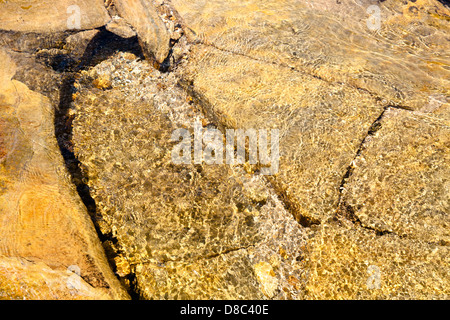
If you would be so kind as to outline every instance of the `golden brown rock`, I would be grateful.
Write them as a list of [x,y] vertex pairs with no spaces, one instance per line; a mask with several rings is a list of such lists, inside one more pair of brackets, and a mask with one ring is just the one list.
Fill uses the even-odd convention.
[[170,35],[164,23],[156,12],[156,10],[151,1],[133,0],[115,0],[115,5],[120,16],[135,28],[145,53],[150,57],[155,58],[157,62],[161,63],[165,60],[169,53],[169,47]]
[[[302,288],[291,285],[288,280],[289,276],[299,278],[303,271],[300,257],[306,238],[302,229],[285,209],[261,177],[250,177],[242,168],[218,165],[173,164],[172,151],[175,144],[171,139],[172,131],[181,128],[192,129],[192,117],[201,117],[197,112],[190,116],[191,108],[187,102],[188,98],[171,76],[165,77],[147,62],[127,59],[127,54],[118,54],[81,75],[76,85],[77,91],[74,136],[75,152],[83,164],[92,195],[102,216],[97,222],[102,232],[117,239],[117,244],[111,243],[118,255],[115,259],[117,273],[124,277],[131,272],[136,278],[136,289],[145,299],[250,299],[299,297]],[[112,89],[103,91],[90,85],[90,77],[95,74],[112,78]],[[255,276],[254,266],[259,264],[270,265],[273,270],[270,278]]]
[[342,200],[345,210],[365,226],[381,232],[391,232],[409,239],[418,239],[439,245],[450,245],[450,185],[448,179],[450,175],[450,122],[420,114],[403,110],[389,109],[384,115],[379,124],[380,128],[365,141],[361,154],[354,161],[351,176],[345,184]]
[[[208,113],[223,126],[235,128],[280,128],[280,173],[269,179],[296,218],[305,226],[319,228],[305,254],[311,263],[304,270],[314,273],[307,281],[306,298],[410,298],[447,297],[448,283],[443,275],[448,269],[446,257],[448,241],[447,145],[449,110],[449,58],[448,53],[449,9],[440,2],[431,0],[405,2],[385,1],[376,4],[381,14],[379,28],[373,30],[370,1],[226,1],[175,1],[171,2],[181,17],[192,44],[190,56],[183,73],[184,86],[194,94]],[[368,279],[366,262],[371,255],[387,277],[393,276],[392,281],[385,281],[382,294],[373,291],[359,293]],[[338,225],[327,223],[337,214],[343,214],[344,223],[351,219],[348,238],[341,248],[333,241],[342,231]],[[383,115],[391,113],[393,108],[404,109],[398,118],[379,120]],[[387,128],[374,134],[384,122]],[[385,163],[377,157],[385,153]],[[354,267],[359,265],[366,267],[358,271]],[[401,254],[395,251],[397,247],[402,248]],[[392,265],[390,258],[400,264]],[[347,275],[345,265],[351,266]]]
[[306,224],[315,223],[332,215],[338,203],[340,182],[371,125],[383,110],[383,106],[367,93],[341,84],[327,82],[284,67],[267,63],[201,45],[192,49],[189,63],[184,74],[186,81],[192,81],[192,89],[201,97],[207,98],[209,111],[219,119],[226,127],[268,129],[276,128],[280,130],[280,171],[271,181],[284,196],[294,209],[294,213],[299,220],[306,220]]
[[448,246],[441,246],[414,239],[402,239],[392,234],[377,236],[373,231],[358,227],[347,221],[329,221],[321,225],[317,233],[310,243],[309,250],[306,256],[307,282],[305,293],[306,297],[310,299],[448,299],[450,292],[450,285],[448,276],[449,252]]
[[[112,273],[107,262],[93,226],[84,206],[70,182],[54,135],[53,110],[47,98],[30,90],[23,83],[11,79],[15,72],[15,64],[4,51],[0,51],[2,66],[0,72],[0,128],[0,229],[1,284],[0,291],[7,297],[14,298],[18,297],[38,299],[77,298],[126,298],[127,294]],[[72,267],[77,269],[83,279],[80,283],[79,292],[65,285],[67,278],[67,269]],[[38,290],[47,280],[48,286]],[[21,281],[16,277],[22,274]]]
[[43,1],[25,0],[0,1],[0,30],[27,32],[46,33],[58,32],[68,30],[86,30],[101,27],[111,20],[103,4],[103,0],[87,0],[53,1],[45,0]]
[[[75,115],[73,138],[75,149],[98,210],[95,217],[99,230],[111,238],[105,244],[117,275],[143,298],[172,299],[330,299],[448,299],[449,213],[448,181],[450,100],[449,7],[436,0],[395,1],[347,0],[267,0],[160,1],[156,9],[151,1],[115,0],[115,9],[136,31],[146,56],[162,63],[169,54],[169,38],[176,39],[171,60],[173,73],[165,74],[153,70],[147,62],[135,60],[139,52],[116,54],[92,69],[76,74],[75,90],[65,93],[76,101],[69,115]],[[119,291],[105,289],[113,282],[89,221],[73,187],[69,185],[55,146],[48,101],[30,88],[48,95],[57,106],[56,90],[45,89],[47,80],[35,81],[41,69],[25,72],[35,55],[58,72],[46,72],[53,85],[67,65],[57,59],[62,55],[87,58],[86,45],[98,34],[111,36],[100,45],[108,47],[108,40],[123,41],[105,31],[91,30],[68,37],[52,33],[47,39],[41,34],[0,31],[0,43],[16,50],[15,60],[24,62],[13,81],[14,64],[7,62],[0,73],[0,205],[2,236],[0,240],[0,293],[6,298],[79,298],[124,297]],[[171,133],[178,128],[192,128],[192,116],[205,127],[280,130],[280,163],[279,172],[265,180],[252,166],[175,164],[171,160]],[[0,29],[37,32],[67,30],[62,24],[63,13],[50,10],[47,2],[19,9],[17,0],[0,13]],[[132,43],[134,32],[120,19],[106,27]],[[55,20],[43,24],[40,17],[31,19],[26,10],[44,11]],[[88,18],[103,26],[96,9]],[[196,100],[177,87],[178,79]],[[28,291],[24,291],[18,275],[23,273]],[[83,279],[79,279],[73,266],[80,266]],[[16,19],[26,17],[23,27]],[[73,290],[72,280],[77,280],[77,291]],[[200,105],[208,118],[199,113]]]
[[[253,1],[230,0],[194,1],[172,0],[172,4],[181,16],[192,41],[197,41],[221,50],[272,64],[283,66],[318,77],[326,81],[343,83],[364,90],[381,99],[386,99],[388,103],[419,109],[428,103],[431,95],[445,95],[449,100],[450,74],[448,67],[450,46],[448,40],[450,9],[437,0],[400,1],[390,0],[380,2],[344,0],[340,1],[328,0],[298,1],[287,0]],[[379,26],[374,20],[373,4],[379,12]],[[413,13],[415,7],[418,15]]]

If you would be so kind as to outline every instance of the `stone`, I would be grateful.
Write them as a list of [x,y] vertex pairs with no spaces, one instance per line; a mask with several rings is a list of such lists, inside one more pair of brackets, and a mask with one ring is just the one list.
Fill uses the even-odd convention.
[[[67,8],[65,3],[0,1],[0,46],[10,49],[0,65],[0,211],[0,255],[0,298],[99,299],[128,297],[110,268],[130,292],[142,299],[448,299],[449,153],[450,88],[449,31],[450,10],[445,1],[431,0],[398,1],[332,0],[159,1],[107,0],[107,15],[102,1],[76,1],[82,13],[78,31],[75,7]],[[263,177],[261,164],[175,164],[170,156],[177,142],[170,139],[174,130],[182,128],[191,132],[195,122],[223,133],[228,129],[279,129],[279,170]],[[88,214],[74,187],[81,193],[108,255],[109,267]],[[70,182],[55,141],[55,130],[59,142],[69,170],[79,170]],[[149,61],[143,61],[138,42]],[[51,103],[56,109],[55,128]]]
[[59,269],[55,269],[42,262],[31,261],[27,258],[7,257],[0,257],[0,300],[100,300],[107,300],[112,299],[110,295],[100,288],[94,287],[83,279],[75,267],[66,270]]
[[447,178],[450,174],[450,128],[448,122],[403,110],[388,109],[381,120],[379,129],[365,141],[360,156],[356,158],[352,172],[344,187],[342,202],[345,209],[364,226],[382,232],[394,233],[401,237],[421,240],[439,245],[448,245],[450,241],[450,199],[448,191],[450,186]]
[[278,288],[278,281],[275,275],[275,273],[271,265],[267,262],[260,262],[254,266],[255,273],[262,290],[263,294],[269,298],[273,297],[275,292]]
[[[54,135],[53,109],[47,97],[31,90],[24,84],[16,80],[11,80],[16,70],[15,64],[8,54],[2,50],[0,56],[2,63],[0,73],[0,103],[1,107],[0,112],[0,226],[1,230],[0,249],[1,293],[10,298],[65,298],[126,299],[128,295],[111,272],[103,250],[89,216],[74,187],[69,180],[64,163]],[[76,267],[83,279],[80,283],[79,292],[68,286],[64,285],[68,277],[67,272],[72,266]],[[42,286],[43,292],[37,289]]]
[[355,228],[355,225],[347,220],[325,222],[319,227],[316,234],[311,238],[306,255],[305,267],[308,271],[302,280],[306,281],[305,296],[311,299],[365,300],[372,299],[396,300],[401,299],[436,299],[443,300],[448,299],[450,293],[448,276],[449,250],[448,246],[441,246],[417,239],[401,238],[393,234],[378,236],[371,230],[363,228]]
[[60,32],[68,30],[85,30],[97,28],[103,26],[111,19],[108,14],[102,0],[88,0],[52,1],[46,0],[42,1],[26,0],[16,0],[12,1],[4,1],[0,2],[0,30],[40,33],[49,33]]
[[70,54],[71,58],[80,61],[83,56],[88,46],[99,33],[99,30],[93,29],[95,30],[89,30],[76,33],[67,37],[65,41],[64,49],[68,51],[68,54]]
[[136,36],[136,33],[127,22],[123,19],[117,16],[113,16],[112,20],[106,25],[106,29],[111,32],[123,38],[130,38]]
[[209,113],[214,115],[226,128],[247,129],[280,129],[280,168],[278,174],[269,178],[277,190],[289,203],[296,218],[306,224],[316,223],[331,216],[338,204],[341,180],[371,125],[383,111],[383,105],[365,92],[340,84],[327,82],[286,68],[200,45],[191,49],[191,55],[182,75],[187,87],[205,101]]
[[169,53],[170,34],[165,25],[157,13],[155,7],[150,1],[130,0],[116,0],[115,5],[119,15],[127,21],[136,31],[141,44],[147,57],[150,58],[154,58],[157,62],[161,63],[165,60]]
[[[307,2],[286,0],[282,1],[275,0],[263,2],[234,0],[225,2],[220,0],[206,1],[191,1],[175,0],[170,2],[181,17],[192,42],[199,42],[210,47],[273,64],[284,66],[322,79],[326,81],[343,83],[368,92],[377,98],[384,99],[390,104],[405,106],[417,110],[427,103],[431,95],[442,94],[448,97],[450,73],[447,67],[449,45],[447,40],[449,8],[437,0],[400,1],[390,0],[380,2],[372,1],[352,1],[316,0]],[[380,11],[379,28],[371,28],[373,15],[368,7],[375,5]],[[410,7],[419,8],[420,15],[411,14]]]
[[[304,256],[312,263],[305,267],[305,298],[375,298],[378,293],[370,291],[359,294],[368,278],[367,267],[353,276],[354,268],[347,274],[339,261],[355,265],[365,263],[369,256],[354,254],[354,248],[359,247],[375,256],[380,255],[395,280],[386,282],[380,297],[425,298],[446,296],[448,284],[444,277],[432,278],[435,270],[441,275],[445,273],[448,241],[448,212],[446,148],[449,114],[449,62],[447,41],[449,8],[438,1],[385,1],[375,3],[381,14],[381,26],[374,31],[369,22],[371,1],[264,1],[175,1],[170,2],[179,15],[191,44],[190,53],[180,72],[182,85],[191,93],[218,125],[227,128],[259,129],[278,128],[280,132],[280,170],[268,179],[287,208],[306,229],[315,230]],[[341,232],[339,225],[328,222],[338,218],[349,224],[350,239],[341,249],[333,244],[334,237]],[[394,108],[409,118],[387,118]],[[403,248],[402,254],[412,254],[411,260],[395,252],[396,246]],[[386,162],[380,161],[379,153],[386,154]],[[389,259],[399,262],[399,266],[390,266]],[[392,249],[381,252],[384,245]],[[432,255],[435,266],[428,262]],[[366,154],[370,162],[364,163]],[[364,249],[360,243],[368,243]]]
[[[300,278],[303,271],[302,262],[295,260],[301,253],[306,237],[302,229],[285,209],[261,177],[251,177],[242,168],[218,165],[173,164],[172,151],[175,144],[171,140],[172,132],[179,128],[192,129],[192,118],[198,118],[201,124],[202,114],[191,109],[188,96],[177,85],[176,78],[162,74],[145,61],[126,59],[127,54],[118,54],[82,74],[75,85],[77,92],[73,137],[76,155],[83,164],[82,168],[101,217],[97,221],[102,234],[110,234],[118,241],[114,246],[119,257],[115,258],[117,271],[124,277],[127,269],[136,279],[135,288],[143,299],[260,299],[266,295],[276,298],[286,298],[301,295],[301,287],[295,288],[288,281],[289,276]],[[275,279],[260,288],[252,266],[277,260],[272,274]],[[111,74],[112,87],[103,91],[90,85],[91,74]],[[284,255],[279,254],[282,247]]]

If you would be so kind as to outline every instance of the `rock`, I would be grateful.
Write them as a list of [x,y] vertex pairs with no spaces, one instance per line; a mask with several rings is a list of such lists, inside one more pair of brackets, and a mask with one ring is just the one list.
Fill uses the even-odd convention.
[[72,59],[79,61],[84,55],[89,44],[99,34],[99,30],[93,29],[95,30],[90,30],[76,33],[67,37],[65,41],[64,49],[68,51]]
[[360,299],[386,299],[390,300],[403,299],[448,299],[450,293],[448,276],[449,250],[448,246],[440,246],[416,239],[400,238],[393,234],[378,236],[372,231],[364,228],[355,228],[354,224],[344,220],[335,222],[331,221],[322,224],[315,235],[309,243],[305,266],[307,272],[302,280],[306,282],[305,295],[310,299],[341,299],[345,300]]
[[450,207],[448,190],[450,186],[447,178],[450,174],[450,149],[450,128],[448,122],[403,110],[388,109],[381,120],[379,130],[365,142],[361,153],[354,163],[352,173],[344,186],[343,205],[364,226],[383,232],[391,232],[403,237],[444,245],[450,244]]
[[115,5],[120,16],[126,20],[136,30],[137,34],[145,53],[148,58],[154,58],[157,62],[161,63],[165,60],[169,53],[169,47],[170,35],[165,25],[157,13],[155,8],[150,1],[128,0],[116,0]]
[[[417,110],[427,103],[431,94],[442,94],[448,96],[450,72],[447,68],[449,45],[447,40],[449,8],[437,0],[400,1],[390,0],[380,2],[347,0],[338,2],[333,0],[317,0],[305,2],[285,0],[281,2],[276,0],[264,2],[232,0],[225,2],[219,0],[207,1],[193,1],[173,0],[172,5],[181,17],[192,40],[223,51],[290,68],[299,72],[306,73],[329,82],[345,83],[349,86],[361,89],[380,99],[386,99],[388,103],[407,107]],[[380,27],[370,19],[375,18],[368,7],[375,4],[380,13]],[[412,7],[420,8],[418,16],[410,13]]]
[[[320,229],[319,233],[312,238],[306,257],[324,256],[320,263],[305,268],[306,272],[319,272],[320,282],[308,277],[305,298],[376,297],[377,293],[365,292],[358,295],[358,290],[363,290],[368,266],[356,278],[343,272],[339,263],[363,264],[366,255],[355,256],[351,250],[362,242],[377,248],[371,254],[384,256],[380,261],[398,260],[402,266],[388,265],[396,280],[385,284],[383,297],[397,296],[421,298],[446,294],[448,284],[443,277],[433,280],[433,264],[415,257],[432,255],[436,245],[438,254],[433,258],[441,275],[445,269],[445,254],[447,249],[448,197],[444,196],[446,185],[445,145],[449,115],[449,62],[447,41],[449,8],[436,1],[399,2],[390,0],[376,3],[381,13],[381,26],[375,31],[370,25],[369,1],[333,1],[323,0],[303,2],[293,1],[188,1],[173,0],[171,5],[179,14],[191,43],[190,54],[181,71],[182,83],[219,125],[226,128],[259,129],[278,128],[280,132],[280,166],[278,174],[268,178],[289,210],[306,229]],[[340,232],[337,225],[324,229],[330,219],[336,219],[342,213],[344,222],[353,221],[348,242],[342,250],[332,246],[334,235]],[[387,129],[382,129],[373,137],[382,116],[393,108],[401,109],[416,120],[386,120]],[[416,258],[400,258],[395,250],[397,244]],[[430,283],[434,289],[415,289],[418,283]],[[377,158],[380,152],[386,154],[386,163]],[[419,9],[419,15],[411,14],[413,6]],[[343,209],[354,205],[354,214]],[[393,248],[381,253],[383,245]],[[331,245],[320,246],[322,239]],[[363,163],[366,153],[370,163]],[[415,271],[423,265],[425,272]],[[404,122],[408,128],[399,128]],[[403,293],[395,291],[402,286]]]
[[109,75],[102,75],[93,80],[93,84],[96,88],[101,89],[107,89],[111,88],[111,80]]
[[[55,143],[52,104],[56,108],[56,134],[65,155],[74,151],[81,162],[81,171],[73,181],[79,190],[88,190],[96,203],[89,206],[97,229],[109,239],[103,243],[114,271],[126,287],[144,299],[449,299],[448,169],[450,104],[449,7],[436,0],[396,1],[348,0],[188,1],[156,1],[118,0],[108,8],[112,21],[99,1],[77,1],[81,12],[81,32],[75,33],[77,19],[64,3],[0,2],[0,45],[11,49],[0,68],[0,193],[0,293],[7,298],[127,298],[110,269],[83,205],[70,182]],[[272,175],[262,176],[262,164],[176,164],[172,159],[174,129],[188,129],[191,135],[194,122],[223,134],[226,129],[279,129],[280,160]],[[141,61],[135,33],[147,58],[163,64],[166,74],[153,69],[149,62]],[[77,158],[65,162],[69,168],[78,167]],[[217,147],[222,143],[220,138],[203,144]]]
[[275,273],[271,265],[267,262],[260,262],[254,266],[256,276],[261,287],[262,292],[269,298],[273,298],[274,294],[278,288],[278,281],[275,275]]
[[[298,297],[301,293],[301,287],[295,288],[288,281],[288,275],[300,278],[302,273],[302,262],[296,260],[304,246],[305,236],[302,229],[276,198],[274,193],[260,177],[249,177],[242,168],[217,165],[173,164],[172,151],[175,145],[171,140],[173,130],[181,128],[192,129],[192,118],[198,117],[201,124],[201,115],[193,110],[187,95],[179,88],[173,75],[167,76],[153,69],[148,62],[127,60],[124,54],[118,54],[82,74],[76,85],[78,93],[74,102],[76,106],[73,135],[76,154],[80,160],[101,217],[98,221],[101,231],[117,239],[116,250],[120,264],[116,269],[124,276],[124,265],[132,266],[129,270],[136,278],[135,286],[143,299],[261,299],[266,295],[276,298]],[[260,287],[252,266],[271,261],[279,261],[272,274],[275,279]],[[89,74],[111,74],[112,89],[102,91],[87,85]]]
[[73,266],[67,270],[51,268],[43,262],[31,261],[27,258],[5,257],[0,257],[0,300],[7,300],[95,300],[107,300],[112,298],[104,289],[94,287],[85,281],[78,272],[77,268]]
[[60,88],[62,80],[62,74],[57,72],[51,68],[39,62],[35,55],[28,53],[18,52],[7,50],[8,54],[12,60],[16,68],[14,76],[14,79],[23,83],[31,90],[39,93],[47,97],[54,106],[57,107],[60,99]]
[[[12,79],[17,67],[5,51],[0,51],[1,68],[0,73],[1,102],[0,121],[0,226],[1,230],[0,249],[0,271],[1,285],[0,292],[10,298],[79,298],[127,298],[127,294],[112,273],[110,269],[90,218],[74,187],[70,182],[54,135],[53,116],[53,108],[46,97],[29,89],[25,84]],[[79,292],[66,284],[68,268],[76,268],[83,279],[80,283]]]
[[111,32],[123,38],[130,38],[136,36],[136,33],[127,22],[123,19],[117,16],[114,16],[112,20],[106,25],[106,29]]
[[108,14],[101,0],[47,1],[49,0],[40,1],[18,0],[16,1],[2,1],[0,4],[0,29],[10,31],[45,33],[59,32],[69,30],[86,30],[100,27],[104,25],[111,19]]
[[280,130],[280,168],[278,174],[270,179],[279,192],[285,196],[298,220],[307,225],[317,223],[332,215],[339,201],[340,183],[372,123],[383,112],[383,106],[367,93],[341,84],[327,82],[286,68],[200,45],[191,49],[191,54],[183,75],[187,85],[196,95],[207,99],[206,107],[209,113],[214,114],[224,126],[239,129],[271,129],[276,128]]

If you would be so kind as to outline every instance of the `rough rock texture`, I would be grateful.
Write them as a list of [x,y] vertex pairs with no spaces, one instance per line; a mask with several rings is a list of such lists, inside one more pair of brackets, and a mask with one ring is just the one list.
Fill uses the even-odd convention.
[[[177,86],[173,75],[168,77],[153,69],[148,62],[127,59],[128,54],[119,54],[82,74],[76,85],[74,140],[75,149],[86,173],[91,192],[102,218],[97,221],[103,233],[112,235],[117,241],[116,272],[123,277],[134,272],[137,282],[137,289],[143,298],[230,299],[248,299],[297,297],[301,293],[299,279],[297,287],[290,283],[302,276],[301,259],[296,260],[301,254],[301,248],[306,245],[306,234],[283,207],[261,177],[246,174],[242,168],[223,165],[174,165],[171,156],[174,144],[171,140],[172,131],[181,127],[192,129],[194,117],[206,120],[193,109],[188,96]],[[261,262],[274,269],[269,278],[257,276],[258,266]],[[111,78],[110,88],[96,88],[97,79]]]
[[123,19],[117,16],[113,16],[112,20],[106,25],[106,29],[109,31],[114,33],[123,38],[128,38],[136,36],[136,33],[128,23]]
[[345,185],[342,199],[347,211],[364,226],[383,232],[392,232],[401,237],[412,238],[448,246],[450,242],[450,194],[450,126],[446,122],[420,114],[413,113],[403,110],[389,109],[380,121],[378,131],[365,141],[361,154],[353,163],[353,172]]
[[[431,95],[443,95],[448,97],[450,89],[448,64],[449,56],[448,29],[450,9],[437,0],[397,1],[345,0],[339,1],[325,0],[303,1],[280,0],[258,1],[253,0],[207,1],[194,1],[172,0],[173,6],[182,18],[192,40],[223,51],[234,53],[237,59],[244,56],[271,64],[288,67],[296,71],[309,74],[327,81],[342,83],[367,91],[378,98],[385,99],[390,103],[418,109],[427,105]],[[371,31],[368,9],[370,5],[377,5],[380,10],[380,29]],[[445,116],[449,117],[447,104]]]
[[[0,220],[1,235],[0,242],[0,290],[4,298],[40,298],[47,299],[70,298],[126,298],[127,294],[121,287],[111,271],[90,219],[74,187],[70,182],[54,135],[53,118],[53,108],[46,97],[29,89],[25,84],[12,79],[16,70],[16,65],[5,51],[0,51],[1,68],[0,73]],[[67,269],[71,266],[77,266],[83,279],[75,290],[67,285]]]
[[401,238],[393,234],[378,236],[371,230],[357,227],[346,219],[342,221],[327,221],[320,226],[319,230],[310,243],[311,250],[306,256],[305,268],[309,276],[304,295],[309,299],[448,299],[450,295],[448,275],[449,255],[449,246],[442,246],[415,239]]
[[137,33],[146,54],[150,58],[155,58],[157,62],[161,63],[165,60],[169,53],[169,47],[170,35],[165,25],[161,19],[151,1],[133,0],[115,0],[115,5],[119,14],[123,18],[134,27]]
[[193,49],[184,75],[188,81],[192,78],[192,87],[196,95],[207,98],[212,114],[227,127],[265,129],[279,128],[280,132],[280,170],[273,182],[276,187],[285,194],[292,207],[298,220],[305,220],[305,223],[315,223],[333,214],[333,210],[338,204],[340,183],[360,144],[373,122],[383,110],[383,106],[365,92],[340,84],[332,84],[305,74],[293,71],[289,68],[266,63],[201,45]]
[[[352,0],[231,0],[155,1],[119,0],[106,2],[111,21],[100,1],[76,1],[82,9],[93,5],[92,14],[81,18],[81,32],[68,31],[65,1],[50,8],[50,2],[0,1],[0,45],[9,48],[14,63],[1,64],[0,76],[0,208],[2,215],[0,245],[0,298],[73,298],[126,297],[110,271],[84,207],[69,182],[53,137],[54,130],[74,182],[98,229],[114,272],[129,290],[141,298],[172,299],[292,299],[449,299],[449,227],[450,11],[445,1],[429,0],[402,1]],[[260,167],[248,165],[173,164],[171,133],[178,128],[192,129],[196,118],[204,128],[280,129],[280,165],[278,173],[267,177],[258,174]],[[69,266],[75,264],[81,267],[81,280]],[[50,103],[57,109],[54,128]],[[156,64],[141,60],[142,52]],[[72,280],[78,283],[77,292],[73,289]]]
[[[420,298],[445,296],[448,292],[448,280],[443,276],[434,277],[434,267],[443,275],[447,269],[446,253],[448,242],[448,140],[450,59],[448,55],[449,8],[437,1],[383,1],[280,1],[184,1],[172,0],[171,4],[181,18],[192,45],[188,61],[183,69],[182,82],[202,104],[206,112],[224,127],[243,128],[280,128],[280,173],[269,179],[293,215],[305,226],[320,225],[308,252],[311,263],[305,270],[319,273],[308,284],[306,296],[311,298],[382,297]],[[393,275],[393,281],[383,281],[379,290],[366,290],[367,269],[346,273],[345,267],[352,268],[366,260],[353,252],[357,248],[386,256],[372,261],[400,261],[397,268],[379,265],[385,280]],[[330,218],[354,221],[343,250],[335,247],[334,236],[341,229],[327,226]],[[367,8],[375,3],[381,11],[381,26],[376,32],[369,29]],[[422,249],[425,258],[431,250],[434,261],[420,258]],[[405,253],[398,254],[395,250],[397,245],[405,248]],[[337,290],[346,281],[352,289]],[[400,115],[393,117],[394,109],[404,109]],[[415,120],[403,120],[409,112]],[[384,153],[385,163],[378,157]],[[403,286],[404,293],[395,290]]]
[[67,30],[84,30],[91,29],[103,26],[111,19],[108,14],[103,4],[103,0],[66,0],[60,1],[41,0],[37,1],[33,0],[15,0],[11,1],[0,1],[0,30],[27,32],[46,33],[59,32]]

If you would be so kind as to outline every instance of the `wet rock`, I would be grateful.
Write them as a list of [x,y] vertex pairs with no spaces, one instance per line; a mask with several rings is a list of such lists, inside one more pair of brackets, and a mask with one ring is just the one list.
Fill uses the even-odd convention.
[[[433,279],[433,269],[437,268],[441,274],[445,272],[447,243],[448,197],[444,195],[447,185],[444,176],[448,175],[445,163],[449,92],[448,47],[448,8],[437,1],[398,2],[386,1],[375,3],[381,12],[379,29],[373,29],[369,22],[371,1],[311,1],[307,3],[292,1],[227,1],[183,1],[173,0],[172,4],[182,19],[186,33],[191,43],[190,54],[182,72],[182,83],[220,124],[227,128],[278,128],[280,132],[280,168],[278,174],[268,178],[287,207],[304,227],[321,230],[312,239],[306,256],[313,263],[305,270],[318,273],[307,281],[306,297],[318,298],[361,297],[377,297],[375,292],[358,293],[367,278],[367,267],[355,276],[344,272],[340,264],[362,264],[364,255],[356,255],[352,249],[365,242],[375,248],[369,255],[383,255],[383,261],[400,261],[398,266],[389,265],[389,272],[395,275],[395,280],[385,282],[383,297],[423,297],[446,295],[448,284],[444,278]],[[341,232],[338,226],[325,227],[328,221],[340,214],[343,209],[345,222],[351,221],[348,242],[341,250],[333,245],[334,236]],[[387,129],[381,129],[373,138],[381,115],[393,107],[403,109],[416,121],[385,120]],[[419,256],[429,257],[438,243],[435,266]],[[396,245],[413,255],[411,259],[397,255]],[[314,266],[314,258],[323,254],[323,259]],[[377,158],[380,153],[386,154],[386,163]],[[376,235],[391,234],[377,241]],[[362,163],[366,154],[370,163]],[[402,294],[395,290],[402,286]],[[331,245],[322,246],[321,240]],[[416,271],[423,266],[425,272]],[[426,289],[429,282],[433,289]],[[401,128],[403,122],[409,128]]]
[[95,30],[90,30],[76,33],[67,37],[65,41],[64,49],[68,51],[68,54],[70,54],[70,58],[79,61],[84,55],[89,44],[99,33],[99,30],[93,29]]
[[200,45],[191,49],[191,54],[183,75],[188,87],[196,94],[207,99],[206,107],[226,128],[249,129],[280,129],[280,161],[278,174],[269,178],[280,193],[284,194],[298,220],[307,225],[318,222],[331,216],[338,204],[340,182],[372,123],[383,112],[383,105],[366,93],[342,84],[330,83],[290,69]]
[[114,16],[111,21],[106,25],[106,29],[111,32],[123,38],[130,38],[136,36],[136,33],[127,22],[123,19],[117,16]]
[[[0,118],[0,222],[1,233],[0,246],[1,268],[1,292],[9,298],[98,298],[126,298],[127,294],[120,286],[116,278],[112,274],[94,228],[84,206],[69,179],[54,135],[53,110],[48,98],[31,90],[24,84],[16,80],[11,80],[17,70],[15,64],[5,51],[0,51],[0,56],[2,63],[0,73],[1,103]],[[79,292],[68,286],[63,286],[68,278],[66,270],[75,265],[84,280],[80,282]],[[43,287],[41,291],[36,291],[46,280],[48,285]],[[16,276],[23,273],[20,281]]]
[[315,235],[311,240],[305,263],[307,271],[306,297],[313,299],[448,299],[450,293],[448,276],[449,250],[448,246],[440,246],[416,239],[400,238],[392,233],[378,237],[374,231],[355,227],[352,223],[344,220],[339,222],[330,221],[321,225]]
[[[450,72],[446,66],[449,60],[448,54],[449,48],[448,37],[450,9],[437,0],[421,0],[417,2],[388,0],[380,2],[368,1],[351,1],[317,0],[305,2],[288,0],[259,2],[255,1],[191,1],[175,0],[171,2],[184,21],[190,39],[218,49],[269,63],[288,67],[320,78],[329,82],[338,82],[362,89],[381,99],[386,99],[389,103],[418,109],[428,102],[430,94],[442,94],[448,96]],[[409,7],[417,7],[419,15],[410,14]]]
[[74,265],[66,270],[60,269],[55,269],[42,262],[35,261],[31,261],[27,258],[5,257],[0,257],[0,300],[7,300],[99,300],[97,299],[106,300],[111,299],[111,296],[104,290],[95,287],[88,283],[81,277],[82,275]]
[[[73,180],[79,189],[89,190],[96,204],[90,207],[95,224],[108,240],[103,243],[119,280],[143,298],[172,299],[447,299],[449,294],[448,269],[448,168],[449,86],[449,9],[439,0],[396,1],[345,0],[279,1],[154,1],[117,0],[108,9],[112,17],[118,13],[122,18],[109,18],[101,1],[76,1],[82,15],[77,27],[76,8],[64,3],[14,1],[0,4],[0,45],[10,49],[0,69],[0,193],[1,234],[0,245],[0,290],[8,298],[122,298],[127,297],[110,271],[85,209],[69,180],[54,139],[52,103],[58,110],[56,133],[65,153],[76,150],[84,176]],[[280,129],[280,166],[273,176],[258,176],[259,167],[248,165],[174,164],[172,132],[180,128],[191,130],[195,119],[205,128]],[[138,60],[139,52],[115,53],[118,43],[131,45],[136,32],[147,58],[166,63],[171,52],[167,75],[153,69],[148,62]],[[92,42],[100,33],[94,29],[106,25],[102,41]],[[72,270],[79,265],[83,280]],[[73,139],[70,130],[75,116]],[[77,279],[77,291],[70,283]],[[87,64],[78,65],[82,56]],[[69,77],[66,70],[77,72]]]

